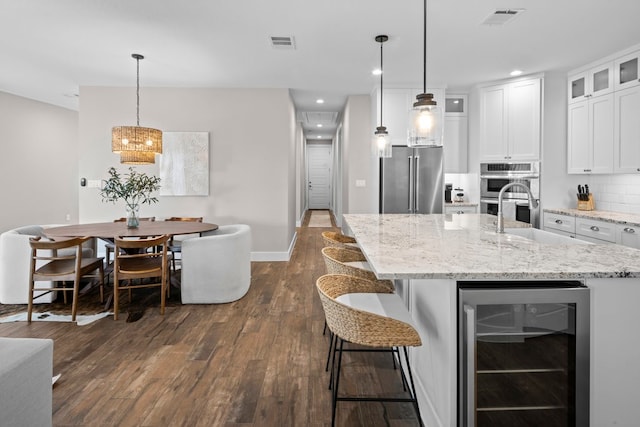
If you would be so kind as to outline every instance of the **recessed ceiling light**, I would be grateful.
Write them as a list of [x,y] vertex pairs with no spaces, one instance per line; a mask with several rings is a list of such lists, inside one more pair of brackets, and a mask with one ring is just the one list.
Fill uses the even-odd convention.
[[324,126],[322,124],[318,124],[316,125],[318,128],[322,128]]
[[325,103],[324,102],[324,99],[319,98],[319,99],[316,100],[316,103],[321,104]]
[[373,70],[372,71],[372,75],[377,76],[381,75],[382,74],[382,70],[378,68],[377,68]]
[[315,138],[319,139],[323,138],[319,135]]
[[521,70],[514,70],[509,74],[512,76],[519,76],[523,74],[523,71]]

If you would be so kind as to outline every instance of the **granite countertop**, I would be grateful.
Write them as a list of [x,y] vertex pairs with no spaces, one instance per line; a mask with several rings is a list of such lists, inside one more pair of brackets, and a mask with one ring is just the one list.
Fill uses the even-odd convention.
[[[426,215],[394,214],[344,214],[347,227],[355,237],[377,276],[382,279],[562,279],[640,277],[640,251],[616,244],[545,244],[511,234],[499,234],[495,232],[495,216],[483,214],[448,215],[444,214]],[[505,228],[530,226],[525,223],[505,220]]]
[[591,219],[614,223],[618,224],[629,225],[640,227],[640,215],[638,214],[618,212],[608,211],[601,211],[597,210],[587,211],[570,208],[555,208],[551,209],[543,209],[544,212],[566,215],[582,218]]

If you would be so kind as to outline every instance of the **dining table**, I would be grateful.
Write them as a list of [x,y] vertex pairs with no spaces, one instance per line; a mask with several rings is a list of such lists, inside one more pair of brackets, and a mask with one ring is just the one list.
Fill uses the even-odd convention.
[[218,224],[199,222],[173,221],[140,221],[139,226],[135,228],[128,228],[125,222],[110,222],[77,224],[46,228],[43,231],[47,237],[92,237],[111,240],[117,237],[146,237],[167,234],[172,236],[175,235],[201,233],[218,229]]
[[[101,239],[112,243],[116,237],[145,237],[162,235],[167,234],[172,236],[177,235],[201,233],[218,229],[218,225],[211,223],[183,221],[140,221],[139,226],[135,228],[128,228],[126,222],[110,222],[77,224],[45,228],[43,231],[46,236],[50,238],[61,237],[92,237]],[[179,287],[179,283],[177,278],[170,274],[170,282],[174,287]],[[106,310],[111,304],[113,295],[110,295],[105,305]],[[79,292],[82,294],[85,293],[93,286],[90,284]],[[105,274],[109,274],[112,268],[111,266],[105,266]]]

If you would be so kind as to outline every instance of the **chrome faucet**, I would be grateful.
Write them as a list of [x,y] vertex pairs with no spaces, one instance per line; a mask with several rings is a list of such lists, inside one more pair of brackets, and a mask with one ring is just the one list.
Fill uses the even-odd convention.
[[503,201],[503,197],[506,190],[512,187],[517,186],[521,187],[526,190],[528,197],[529,205],[532,209],[538,207],[538,202],[533,196],[530,190],[526,185],[519,182],[511,182],[502,187],[499,193],[498,200],[498,208],[496,230],[497,233],[504,233]]

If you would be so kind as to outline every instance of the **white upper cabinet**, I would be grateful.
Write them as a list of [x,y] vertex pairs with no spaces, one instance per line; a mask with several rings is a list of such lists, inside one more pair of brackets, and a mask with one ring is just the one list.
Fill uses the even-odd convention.
[[468,147],[468,128],[467,105],[468,99],[467,95],[451,95],[447,94],[445,98],[444,126],[443,133],[444,168],[445,173],[466,173],[468,169],[467,153]]
[[607,95],[583,99],[582,101],[569,104],[568,111],[568,173],[572,174],[607,173],[613,173],[614,146],[614,96],[612,92]]
[[541,124],[541,80],[537,78],[517,81],[489,87],[481,88],[480,92],[481,104],[480,131],[481,157],[483,161],[517,160],[539,160]]
[[640,85],[640,75],[639,70],[640,54],[640,50],[636,51],[616,59],[615,64],[615,90],[619,90]]
[[568,173],[640,173],[640,45],[607,57],[569,73],[568,78],[568,100],[567,133]]
[[568,103],[578,102],[589,98],[612,93],[614,86],[614,62],[606,62],[588,70],[569,76],[568,83]]
[[615,110],[614,115],[615,119],[614,132],[614,166],[615,172],[622,173],[636,173],[640,172],[640,85],[615,92],[614,103]]

